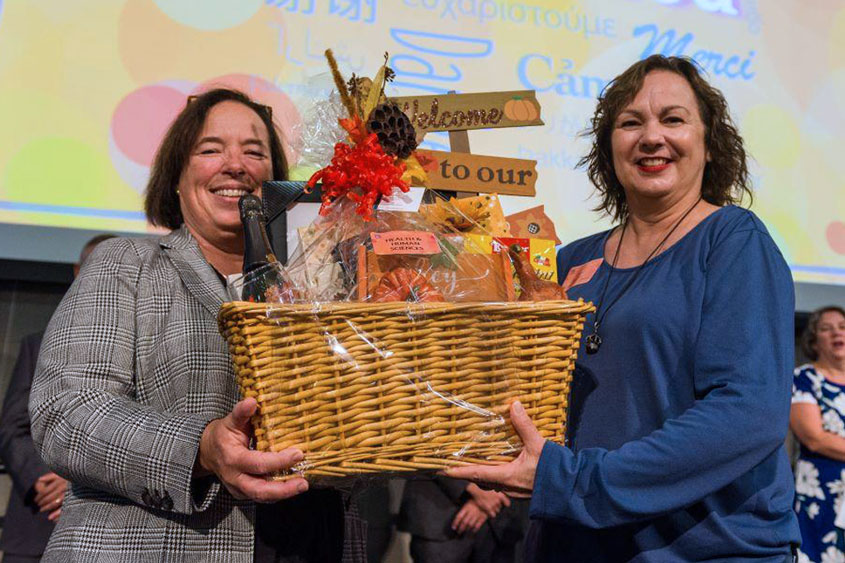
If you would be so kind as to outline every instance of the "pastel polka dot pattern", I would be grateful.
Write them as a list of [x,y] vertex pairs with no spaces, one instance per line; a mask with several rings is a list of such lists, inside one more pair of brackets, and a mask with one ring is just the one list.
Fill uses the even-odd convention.
[[825,233],[828,244],[833,251],[841,255],[845,255],[845,224],[841,221],[833,221],[828,226]]
[[[611,225],[592,212],[594,191],[577,160],[589,150],[591,140],[577,135],[589,124],[598,90],[632,62],[654,52],[697,54],[704,62],[710,82],[724,93],[752,160],[753,210],[765,222],[799,282],[845,283],[845,30],[845,0],[714,1],[682,0],[549,0],[480,2],[467,0],[134,0],[0,1],[0,221],[72,226],[81,228],[144,231],[143,220],[105,219],[101,213],[62,215],[63,211],[16,211],[16,204],[90,207],[99,211],[130,211],[140,216],[143,193],[156,149],[174,116],[184,107],[188,95],[219,85],[234,86],[271,107],[286,149],[291,177],[305,180],[314,172],[314,162],[298,163],[299,132],[315,101],[325,100],[332,86],[323,51],[332,47],[344,75],[373,76],[387,50],[398,77],[385,91],[392,96],[420,95],[455,90],[462,92],[536,89],[545,126],[470,132],[473,153],[537,160],[537,198],[502,197],[506,214],[544,204],[564,243]],[[747,76],[726,76],[724,64],[737,59],[746,63]],[[429,147],[450,150],[447,133],[426,136]],[[740,14],[711,14],[704,8],[732,4]]]
[[119,102],[112,117],[111,134],[116,145],[124,155],[134,162],[143,165],[151,164],[157,148],[165,132],[174,118],[187,102],[185,94],[169,86],[152,85],[140,88],[130,93]]
[[[116,53],[124,72],[128,73],[137,86],[158,83],[176,78],[197,83],[228,72],[234,72],[262,76],[275,76],[287,64],[284,57],[276,55],[279,41],[278,31],[263,18],[255,17],[236,25],[216,30],[208,30],[184,25],[147,0],[127,0],[118,14],[115,31]],[[197,2],[173,0],[187,6],[196,6]],[[193,11],[200,13],[212,12],[204,7]],[[228,4],[237,5],[242,0],[229,0]]]
[[156,6],[174,20],[183,25],[202,30],[220,30],[239,25],[255,15],[262,5],[262,0],[203,0],[200,4],[183,0],[155,0]]
[[[60,137],[41,137],[28,143],[12,156],[6,167],[6,197],[37,203],[89,207],[115,204],[113,193],[109,189],[111,177],[111,167],[107,156],[99,151],[93,146],[75,139]],[[33,197],[31,178],[38,177],[40,181],[54,188],[48,194],[44,194],[40,200]]]
[[794,165],[801,151],[801,132],[793,117],[778,106],[763,104],[752,107],[742,120],[742,131],[749,149],[754,158],[763,166],[776,169],[788,168]]
[[110,133],[108,151],[112,165],[120,178],[138,194],[143,194],[150,174],[150,167],[133,161],[124,154],[117,146],[112,135]]

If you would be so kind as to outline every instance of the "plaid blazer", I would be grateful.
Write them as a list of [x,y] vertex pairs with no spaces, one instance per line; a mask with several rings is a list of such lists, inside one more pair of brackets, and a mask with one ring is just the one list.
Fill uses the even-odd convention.
[[[58,308],[47,329],[31,391],[30,406],[33,438],[48,466],[73,482],[43,561],[196,561],[253,563],[255,504],[234,499],[216,479],[191,480],[201,434],[210,420],[227,415],[239,396],[226,344],[218,332],[216,314],[226,296],[222,283],[184,227],[160,238],[111,239],[98,245]],[[347,514],[343,560],[362,561],[364,552],[362,524],[354,515]]]

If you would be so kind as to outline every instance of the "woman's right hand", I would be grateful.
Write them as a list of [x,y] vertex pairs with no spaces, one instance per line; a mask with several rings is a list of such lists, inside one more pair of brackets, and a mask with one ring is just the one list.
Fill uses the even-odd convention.
[[545,442],[543,438],[519,401],[515,401],[511,404],[510,411],[511,421],[523,444],[522,450],[514,460],[506,464],[494,466],[482,465],[471,465],[447,468],[442,474],[448,477],[463,479],[495,485],[500,485],[503,492],[514,497],[530,497],[533,490],[537,467]]
[[195,476],[215,474],[226,488],[235,498],[252,500],[263,503],[270,503],[291,497],[306,491],[309,483],[301,478],[294,478],[284,482],[267,480],[267,476],[289,468],[303,459],[304,455],[299,449],[291,448],[275,453],[249,450],[250,432],[250,418],[258,408],[255,399],[249,398],[238,402],[227,416],[211,421],[202,433],[195,470]]

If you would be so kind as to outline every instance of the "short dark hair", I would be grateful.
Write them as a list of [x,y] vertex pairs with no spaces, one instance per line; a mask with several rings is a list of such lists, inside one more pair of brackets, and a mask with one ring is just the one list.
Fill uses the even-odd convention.
[[174,120],[164,137],[155,156],[145,194],[145,211],[148,221],[153,225],[173,229],[179,228],[183,221],[178,195],[176,191],[179,181],[188,161],[192,149],[205,123],[206,118],[211,108],[219,103],[226,101],[234,101],[246,105],[257,114],[265,125],[269,135],[270,153],[274,180],[287,180],[287,165],[279,135],[273,121],[269,108],[253,101],[244,92],[223,88],[218,88],[190,98],[186,106]]
[[653,55],[634,64],[610,82],[600,95],[590,126],[582,135],[593,137],[593,144],[589,153],[578,161],[578,167],[586,167],[589,178],[600,194],[601,201],[595,210],[605,212],[619,222],[627,217],[628,208],[624,190],[615,173],[612,154],[611,137],[615,120],[627,104],[631,102],[642,87],[646,75],[653,71],[663,70],[676,73],[687,80],[696,97],[700,116],[705,126],[705,145],[711,158],[706,164],[703,177],[702,196],[707,202],[720,206],[732,203],[740,203],[745,195],[752,198],[746,153],[742,139],[730,116],[726,100],[721,92],[706,81],[697,64],[691,59],[684,57]]
[[831,305],[820,308],[812,312],[809,317],[807,326],[801,336],[801,347],[802,351],[807,358],[812,361],[818,360],[819,354],[815,348],[818,338],[818,326],[822,316],[826,313],[831,312],[837,312],[845,318],[845,308],[838,306]]

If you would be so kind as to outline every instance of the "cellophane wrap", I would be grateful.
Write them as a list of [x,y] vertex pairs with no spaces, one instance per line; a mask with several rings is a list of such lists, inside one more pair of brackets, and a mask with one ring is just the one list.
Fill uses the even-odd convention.
[[568,301],[518,301],[521,289],[514,281],[511,260],[489,229],[497,224],[486,209],[491,196],[477,198],[479,204],[469,211],[431,195],[432,202],[413,212],[376,210],[369,222],[355,212],[356,203],[341,198],[309,226],[299,230],[300,242],[286,265],[268,265],[276,289],[267,292],[267,304],[226,304],[221,311],[221,328],[232,349],[242,394],[259,400],[259,412],[254,419],[256,448],[269,452],[295,447],[305,452],[305,460],[279,479],[303,473],[310,481],[425,471],[466,463],[502,463],[512,459],[522,446],[508,419],[508,403],[519,398],[545,438],[563,442],[570,374],[584,318],[591,305]]
[[[297,162],[293,163],[295,167],[313,171],[323,167],[331,161],[336,143],[343,141],[347,134],[337,121],[344,116],[344,110],[336,92],[332,92],[323,97],[315,98],[304,103],[303,118],[294,127],[291,133],[294,151],[298,156]],[[316,84],[311,87],[317,90]]]

